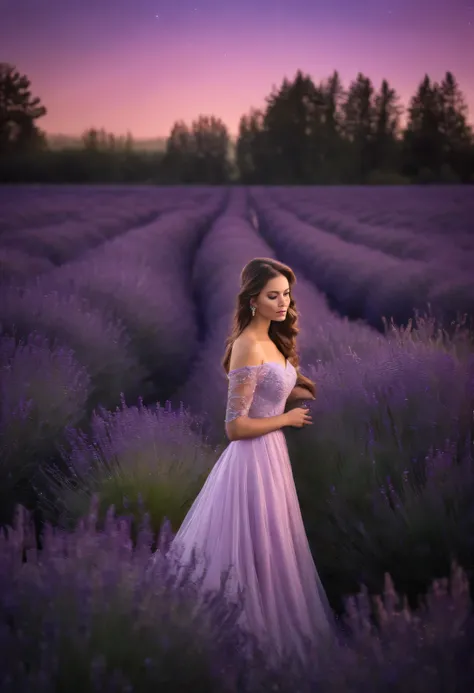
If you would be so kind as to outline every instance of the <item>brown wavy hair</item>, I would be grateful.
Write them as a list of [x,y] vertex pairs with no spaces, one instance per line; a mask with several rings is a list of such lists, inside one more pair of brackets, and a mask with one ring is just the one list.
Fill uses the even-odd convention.
[[298,315],[295,302],[291,290],[296,282],[295,274],[289,266],[270,258],[254,258],[243,269],[240,276],[241,284],[236,303],[231,332],[226,341],[225,352],[222,362],[225,372],[229,373],[232,348],[235,341],[251,321],[250,299],[257,297],[271,279],[281,275],[287,278],[290,289],[290,302],[286,317],[283,322],[271,322],[269,332],[270,337],[284,357],[294,366],[297,372],[297,385],[306,389],[315,397],[315,383],[299,372],[299,359],[296,347],[296,338],[299,332],[298,324]]

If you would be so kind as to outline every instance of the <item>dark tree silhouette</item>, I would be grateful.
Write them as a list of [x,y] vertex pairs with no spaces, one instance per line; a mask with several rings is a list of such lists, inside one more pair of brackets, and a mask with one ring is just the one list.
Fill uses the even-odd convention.
[[291,81],[287,78],[267,96],[265,106],[260,110],[252,109],[240,119],[238,137],[234,147],[224,122],[213,116],[201,116],[189,125],[181,121],[175,123],[167,140],[165,151],[138,149],[129,132],[124,138],[92,127],[82,135],[82,147],[67,139],[61,148],[50,147],[35,123],[47,112],[38,99],[32,97],[29,80],[8,63],[0,63],[0,182],[122,182],[170,184],[223,184],[236,181],[246,184],[362,184],[367,183],[474,182],[474,139],[463,94],[453,74],[448,71],[440,84],[425,76],[410,102],[405,130],[400,127],[402,108],[396,90],[384,80],[377,91],[368,77],[360,73],[345,92],[337,71],[318,84],[300,70]]
[[82,141],[84,149],[91,152],[96,152],[100,150],[99,132],[95,128],[91,128],[85,132],[82,137]]
[[133,152],[134,148],[134,142],[132,134],[128,131],[127,133],[124,140],[124,149],[126,153],[130,154]]
[[337,138],[340,135],[341,123],[341,108],[345,95],[344,89],[338,72],[335,70],[331,77],[321,83],[321,90],[324,100],[324,120],[327,134]]
[[229,154],[231,145],[228,130],[221,120],[212,116],[201,116],[193,122],[191,131],[194,150],[194,169],[195,181],[211,184],[216,184],[228,181],[230,176]]
[[192,135],[186,123],[179,121],[174,124],[167,142],[164,164],[171,182],[180,183],[189,183],[193,182],[193,170],[194,148]]
[[466,104],[458,84],[452,73],[447,72],[441,84],[432,83],[428,75],[424,78],[410,104],[409,118],[404,136],[404,166],[408,175],[427,182],[438,180],[449,182],[461,181],[467,182],[473,178],[473,154],[474,148],[472,128],[468,125]]
[[109,133],[103,128],[99,130],[91,128],[83,133],[82,138],[82,142],[84,149],[90,152],[105,152],[124,151],[126,148],[127,138],[119,137],[115,136],[113,133]]
[[229,161],[230,139],[227,129],[221,120],[214,117],[200,116],[189,128],[181,121],[177,122],[173,127],[167,143],[164,165],[173,183],[199,183],[216,184],[227,182],[230,176],[230,165]]
[[398,153],[399,149],[398,145],[400,136],[400,119],[403,112],[398,95],[394,89],[390,87],[387,81],[383,80],[380,90],[375,96],[374,117],[373,152],[372,161],[375,169],[380,172],[394,171],[398,166]]
[[271,182],[284,183],[289,179],[295,183],[303,183],[308,182],[314,169],[315,133],[318,120],[318,113],[322,106],[322,99],[311,78],[298,71],[293,83],[285,79],[278,90],[274,89],[267,99],[267,107],[264,117],[264,128],[273,177]]
[[343,126],[342,106],[345,98],[345,92],[338,72],[336,71],[326,80],[321,82],[319,89],[322,101],[322,106],[319,111],[320,115],[318,146],[317,150],[319,165],[316,182],[327,183],[339,183],[339,174],[340,161],[343,154],[342,130]]
[[266,135],[264,129],[264,114],[261,110],[252,109],[249,114],[241,117],[239,124],[239,131],[236,146],[236,163],[240,176],[242,182],[248,184],[258,183],[262,176],[267,179],[269,174],[268,167],[268,146],[266,142]]
[[421,173],[426,176],[439,174],[442,165],[443,151],[442,137],[440,129],[441,123],[441,102],[439,84],[431,82],[430,76],[426,74],[416,93],[411,100],[409,110],[409,117],[405,134],[405,154],[407,162],[407,170],[410,175],[417,175]]
[[376,125],[375,90],[370,79],[360,72],[355,80],[350,84],[348,92],[342,108],[343,114],[343,135],[348,145],[347,170],[350,182],[354,182],[360,179],[364,180],[367,175],[373,168],[373,147]]
[[439,88],[441,113],[440,114],[440,131],[443,149],[442,156],[444,169],[448,168],[463,180],[467,180],[469,173],[469,150],[473,141],[473,132],[468,123],[468,110],[464,97],[456,80],[451,72],[447,72],[444,79]]
[[36,120],[46,115],[46,110],[38,97],[33,98],[30,89],[30,82],[27,76],[20,74],[13,65],[6,63],[0,63],[0,155],[45,147],[45,138],[36,126]]

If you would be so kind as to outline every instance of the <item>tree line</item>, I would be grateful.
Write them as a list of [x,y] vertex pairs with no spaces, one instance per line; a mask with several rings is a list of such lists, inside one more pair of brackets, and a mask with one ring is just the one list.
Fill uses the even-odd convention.
[[370,78],[360,72],[346,90],[337,71],[317,85],[309,75],[298,71],[293,80],[286,79],[266,97],[264,109],[252,109],[240,119],[237,141],[233,142],[224,123],[216,116],[201,116],[189,125],[181,121],[175,123],[161,152],[139,151],[131,135],[120,137],[92,128],[83,134],[81,146],[53,149],[38,124],[47,111],[40,98],[32,95],[30,80],[9,63],[0,63],[0,182],[207,184],[225,184],[234,183],[266,185],[441,183],[474,183],[474,133],[469,121],[465,98],[454,75],[448,71],[440,83],[425,75],[405,111],[395,90],[385,79],[377,90]]

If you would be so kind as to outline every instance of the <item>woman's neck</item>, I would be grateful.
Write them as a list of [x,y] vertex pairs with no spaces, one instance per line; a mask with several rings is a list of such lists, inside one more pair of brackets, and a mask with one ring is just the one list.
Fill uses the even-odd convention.
[[258,341],[269,341],[269,331],[271,323],[269,320],[263,320],[261,319],[251,324],[250,328],[252,332]]

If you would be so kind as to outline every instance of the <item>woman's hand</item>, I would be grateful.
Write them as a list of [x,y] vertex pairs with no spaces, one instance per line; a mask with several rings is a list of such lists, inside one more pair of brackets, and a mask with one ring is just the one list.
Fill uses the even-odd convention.
[[301,407],[297,407],[287,412],[285,415],[287,423],[286,425],[297,428],[301,428],[306,425],[312,425],[312,418],[310,413],[307,408]]

